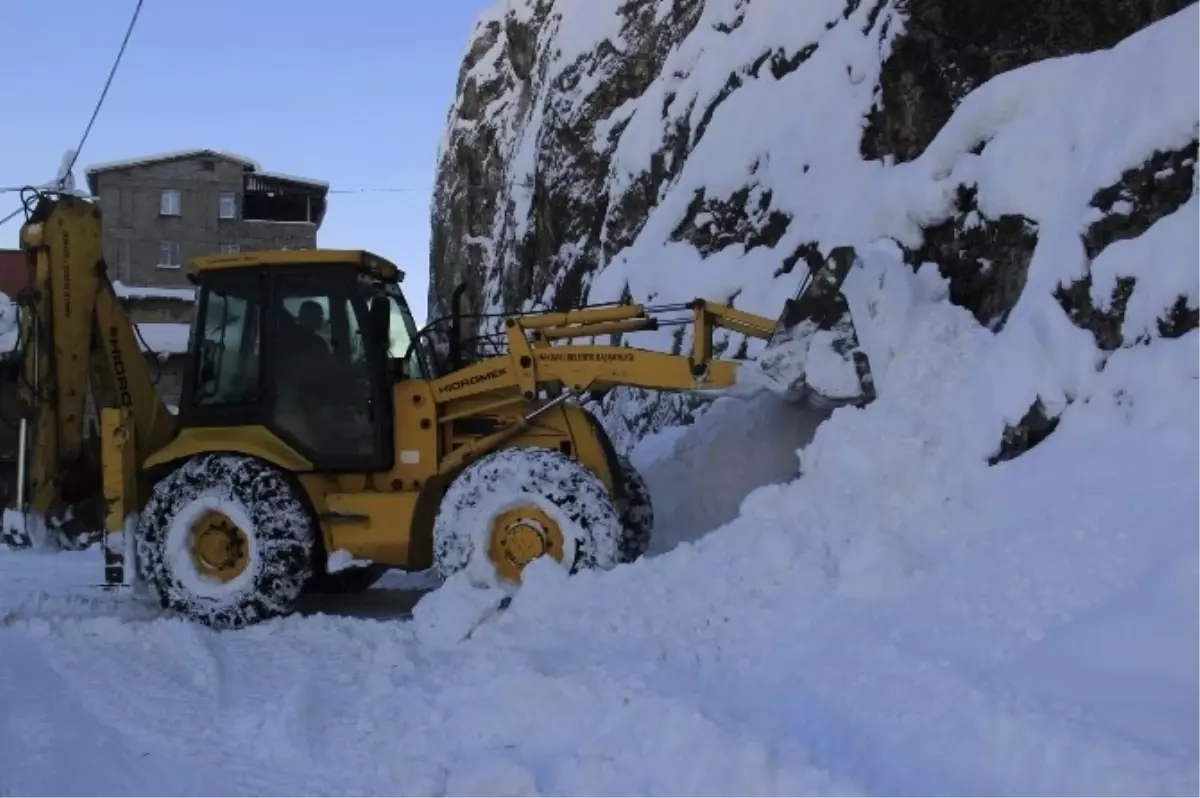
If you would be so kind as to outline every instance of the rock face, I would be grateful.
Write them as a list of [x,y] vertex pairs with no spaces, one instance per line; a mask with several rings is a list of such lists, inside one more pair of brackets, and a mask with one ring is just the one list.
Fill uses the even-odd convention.
[[[1109,293],[1100,297],[1090,268],[1114,242],[1136,239],[1195,199],[1195,56],[1151,60],[1148,53],[1167,26],[1182,53],[1197,7],[1181,0],[641,0],[515,0],[497,4],[480,18],[463,64],[439,159],[432,218],[430,319],[447,313],[453,288],[465,282],[465,312],[491,314],[620,300],[681,301],[699,295],[774,317],[822,253],[839,244],[879,252],[879,242],[895,242],[897,257],[915,268],[931,261],[950,283],[950,297],[992,330],[1002,330],[1020,304],[1041,315],[1049,301],[1107,351],[1155,336],[1177,336],[1197,326],[1197,298],[1188,285],[1154,302],[1164,302],[1155,330],[1133,329],[1123,318],[1139,277],[1119,273]],[[695,399],[624,390],[604,400],[604,420],[623,449],[648,431],[703,410]],[[997,459],[1014,456],[1045,433],[1055,412],[1040,393],[1016,409]],[[677,329],[623,342],[677,352],[689,339]],[[1119,60],[1150,64],[1130,82],[1104,71]],[[732,335],[720,341],[726,356],[754,355],[755,347]],[[494,329],[499,319],[487,315],[466,325]]]

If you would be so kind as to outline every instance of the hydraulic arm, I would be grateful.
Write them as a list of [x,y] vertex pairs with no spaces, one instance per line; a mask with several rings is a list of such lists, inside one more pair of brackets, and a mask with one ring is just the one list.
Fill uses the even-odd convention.
[[[720,391],[736,385],[745,361],[715,359],[713,335],[718,328],[766,341],[775,371],[764,385],[789,398],[810,396],[804,384],[803,357],[790,363],[781,355],[819,330],[838,330],[840,354],[852,364],[860,382],[856,394],[838,401],[853,403],[874,399],[874,386],[865,354],[861,351],[840,288],[853,262],[853,249],[838,248],[797,294],[777,321],[699,298],[687,304],[648,308],[637,303],[521,316],[505,320],[508,352],[476,363],[437,380],[432,387],[443,422],[524,402],[531,409],[506,426],[447,454],[438,470],[449,475],[471,459],[502,444],[560,402],[585,393],[602,393],[619,386],[671,391]],[[572,339],[655,330],[663,323],[653,312],[662,312],[691,310],[691,318],[673,319],[670,323],[690,323],[693,329],[691,353],[678,355],[624,346],[568,343]]]
[[[134,448],[123,458],[135,463],[172,436],[175,421],[156,389],[150,365],[141,352],[137,332],[109,282],[103,257],[100,212],[94,204],[71,195],[42,195],[20,234],[30,271],[30,280],[20,299],[19,374],[21,442],[18,472],[18,506],[5,513],[5,530],[11,538],[32,526],[68,545],[103,529],[106,511],[103,484],[116,478],[102,473],[99,436],[91,433],[94,422],[116,434],[119,426],[110,422],[123,418]],[[103,469],[117,468],[121,461],[111,464],[104,458]]]

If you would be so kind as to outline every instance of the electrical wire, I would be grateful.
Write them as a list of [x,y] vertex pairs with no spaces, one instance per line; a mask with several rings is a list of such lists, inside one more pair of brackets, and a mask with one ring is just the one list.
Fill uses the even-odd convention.
[[144,0],[137,0],[136,6],[115,59],[110,70],[99,98],[93,110],[92,114],[79,142],[72,155],[71,161],[64,173],[64,178],[70,175],[89,135],[93,125],[104,102],[139,16]]
[[[107,77],[100,95],[82,135],[72,154],[71,160],[59,179],[59,183],[57,187],[61,189],[67,177],[71,175],[78,158],[102,107],[127,47],[130,38],[140,14],[144,0],[138,0],[119,49]],[[24,205],[0,220],[0,227],[17,216],[26,209]],[[25,190],[29,187],[5,187],[0,189],[0,193],[11,193]]]
[[6,223],[20,214],[21,214],[24,209],[24,206],[18,208],[0,220],[0,226],[2,226]]

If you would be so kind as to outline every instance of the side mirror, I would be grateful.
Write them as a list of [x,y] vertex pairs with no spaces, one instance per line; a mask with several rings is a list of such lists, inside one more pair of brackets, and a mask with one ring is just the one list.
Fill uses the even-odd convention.
[[378,296],[373,299],[369,311],[369,320],[373,339],[382,345],[386,351],[390,342],[391,307],[389,298],[385,296]]

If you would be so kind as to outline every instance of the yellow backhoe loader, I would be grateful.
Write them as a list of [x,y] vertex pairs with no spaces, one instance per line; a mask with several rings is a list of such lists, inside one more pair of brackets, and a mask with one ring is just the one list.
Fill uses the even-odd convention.
[[[567,570],[615,567],[645,553],[654,515],[645,483],[578,399],[621,385],[673,391],[721,391],[737,384],[743,362],[713,358],[713,329],[722,328],[775,343],[812,330],[843,330],[843,354],[857,366],[861,390],[844,401],[861,402],[873,396],[869,367],[854,341],[840,287],[853,258],[836,251],[787,305],[781,323],[703,300],[655,309],[628,303],[505,318],[502,347],[491,357],[464,358],[458,313],[451,317],[448,354],[431,344],[437,323],[418,332],[399,286],[403,275],[391,262],[367,252],[331,250],[268,251],[201,258],[192,262],[189,277],[198,288],[187,369],[177,415],[164,405],[133,325],[113,292],[102,255],[100,210],[84,198],[41,192],[19,234],[32,278],[20,301],[21,440],[15,505],[5,511],[4,534],[14,539],[102,540],[107,585],[143,584],[169,609],[214,628],[236,627],[290,613],[303,592],[364,588],[385,569],[464,571],[481,583],[518,585],[526,564],[549,555]],[[661,320],[654,311],[683,311],[694,325],[690,355],[672,355],[620,345],[571,344],[571,340],[652,330]]]

